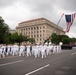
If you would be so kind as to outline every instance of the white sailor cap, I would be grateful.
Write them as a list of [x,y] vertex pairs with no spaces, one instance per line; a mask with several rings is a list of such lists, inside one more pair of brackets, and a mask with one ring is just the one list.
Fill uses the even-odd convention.
[[59,45],[62,45],[64,43],[60,42]]
[[48,43],[51,44],[51,42]]

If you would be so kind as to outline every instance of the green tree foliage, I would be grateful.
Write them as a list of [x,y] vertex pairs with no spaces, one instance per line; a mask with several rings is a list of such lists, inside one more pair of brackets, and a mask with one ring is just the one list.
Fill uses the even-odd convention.
[[63,44],[70,44],[70,40],[71,42],[70,38],[63,38]]
[[57,33],[53,33],[51,37],[51,42],[55,44],[58,44],[59,43],[59,39],[58,35],[55,34]]
[[63,44],[70,44],[70,42],[76,42],[76,38],[70,38],[66,35],[58,35],[55,33],[53,33],[52,36],[48,37],[50,38],[46,40],[46,41],[50,41],[48,40],[50,39],[51,42],[55,44],[59,44],[59,42],[63,42]]
[[27,42],[28,40],[27,36],[24,36],[20,34],[19,36],[17,32],[12,34],[11,33],[10,39],[11,43],[20,43],[24,41]]
[[2,18],[1,16],[0,18],[0,43],[5,43],[7,39],[5,40],[6,37],[9,33],[9,28],[7,24],[6,24]]
[[16,33],[11,34],[10,37],[10,42],[13,43],[19,43],[19,44],[23,42],[27,42],[26,43],[29,41],[31,43],[35,43],[35,39],[33,38],[29,38],[28,36],[24,36],[21,34],[18,35],[17,31]]
[[28,41],[33,44],[34,42],[35,44],[35,39],[33,38],[29,38]]
[[61,41],[62,43],[64,38],[70,38],[66,35],[58,35],[59,39],[59,43]]
[[70,38],[71,42],[76,42],[76,38]]
[[18,33],[13,33],[12,35],[11,33],[10,39],[11,43],[17,43],[19,38]]
[[11,43],[10,38],[11,33],[10,35],[10,33],[6,35],[4,39],[4,43],[8,44]]

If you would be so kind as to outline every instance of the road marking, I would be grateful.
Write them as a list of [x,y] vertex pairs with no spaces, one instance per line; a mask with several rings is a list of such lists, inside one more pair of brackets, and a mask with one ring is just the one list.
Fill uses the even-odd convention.
[[70,55],[72,55],[76,54],[76,52],[75,52]]
[[24,61],[22,60],[18,60],[20,61],[9,62],[11,63],[0,64],[0,66],[4,66],[16,63]]
[[24,75],[29,75],[36,72],[45,68],[49,66],[51,64],[47,64],[49,65],[46,65],[40,68],[30,72]]
[[9,58],[20,57],[18,56],[7,56],[9,57],[0,58],[1,59],[5,59]]

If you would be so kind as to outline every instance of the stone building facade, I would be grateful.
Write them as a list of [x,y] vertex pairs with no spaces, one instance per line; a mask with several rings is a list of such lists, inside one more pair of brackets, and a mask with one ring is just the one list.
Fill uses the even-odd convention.
[[18,33],[19,34],[25,35],[31,37],[29,38],[34,38],[37,44],[38,43],[43,43],[45,39],[46,41],[47,37],[48,39],[50,35],[51,36],[53,32],[59,35],[63,35],[66,33],[62,30],[64,29],[62,28],[48,20],[44,18],[37,18],[39,19],[35,19],[27,21],[26,21],[19,23],[19,24],[16,28],[16,30]]

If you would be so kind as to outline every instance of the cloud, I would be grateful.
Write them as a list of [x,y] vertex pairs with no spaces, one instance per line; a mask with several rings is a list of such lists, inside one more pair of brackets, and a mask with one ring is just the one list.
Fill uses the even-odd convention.
[[19,0],[0,0],[0,8],[4,8],[9,6],[12,5],[18,1]]
[[[5,21],[10,27],[10,28],[14,29],[18,24],[19,23],[23,21],[24,21],[37,18],[43,17],[51,21],[56,24],[57,24],[63,12],[64,13],[66,14],[76,12],[75,4],[76,2],[75,0],[42,0],[44,1],[38,0],[0,0],[0,16],[2,16]],[[65,29],[66,29],[66,24],[65,17],[64,15],[59,24],[59,26],[60,26]],[[75,20],[71,28],[70,33],[75,33],[76,22]]]
[[61,7],[63,9],[67,11],[70,11],[68,10],[72,11],[76,11],[75,7],[76,3],[76,0],[57,0],[56,3],[56,5]]
[[[32,13],[30,8],[28,8],[28,6],[24,6],[24,4],[20,2],[14,3],[13,6],[11,6],[7,8],[1,9],[0,13],[3,18],[7,24],[9,25],[10,28],[14,29],[18,25],[18,23],[20,23],[21,21],[24,21],[24,20],[29,20],[29,19],[32,19],[33,17],[36,17],[36,15],[38,15],[38,13],[35,12],[33,13],[33,12]],[[38,17],[38,16],[37,17]]]
[[[54,4],[55,4],[56,0],[44,0],[44,1],[41,1],[41,0],[23,0],[26,7],[26,2],[28,7],[31,8],[31,12],[33,12],[33,13],[38,13],[39,15],[38,15],[39,17],[43,17],[49,19],[50,21],[55,22],[55,24],[57,24],[57,22],[59,20],[60,17],[58,18],[57,14],[58,15],[58,12],[56,11],[56,9],[54,9]],[[35,15],[36,16],[36,15]],[[61,15],[60,16],[61,16]],[[58,18],[58,19],[57,18]]]

